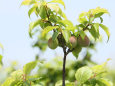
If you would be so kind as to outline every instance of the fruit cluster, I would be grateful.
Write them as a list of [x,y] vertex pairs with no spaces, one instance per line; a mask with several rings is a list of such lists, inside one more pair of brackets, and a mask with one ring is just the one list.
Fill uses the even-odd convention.
[[[87,37],[89,36],[85,36],[84,39],[80,36],[76,37],[77,36],[71,36],[69,39],[69,44],[66,44],[64,39],[62,35],[60,35],[62,34],[58,35],[58,39],[53,40],[51,36],[51,38],[49,38],[48,43],[48,47],[51,49],[55,49],[59,46],[63,47],[61,46],[66,45],[67,45],[67,47],[71,49],[75,49],[75,51],[77,47],[85,47],[89,46],[90,42],[89,38]],[[60,37],[61,37],[61,38],[60,39]]]

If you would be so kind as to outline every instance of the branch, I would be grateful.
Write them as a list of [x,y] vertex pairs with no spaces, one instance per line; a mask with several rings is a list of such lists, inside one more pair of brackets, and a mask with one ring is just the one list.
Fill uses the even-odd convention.
[[87,30],[89,28],[87,27],[91,25],[90,24],[86,24],[88,25],[84,28],[83,27],[83,31]]
[[74,50],[74,47],[71,51],[71,49],[68,49],[66,55],[67,55]]
[[66,59],[67,56],[66,51],[66,47],[64,45],[63,48],[64,55],[63,62],[63,75],[62,80],[63,78],[62,82],[62,86],[65,86],[65,77],[66,69],[65,71]]

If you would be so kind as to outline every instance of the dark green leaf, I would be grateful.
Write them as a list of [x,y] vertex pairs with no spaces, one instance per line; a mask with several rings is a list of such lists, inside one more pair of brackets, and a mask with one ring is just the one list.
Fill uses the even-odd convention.
[[82,48],[79,46],[77,46],[72,52],[73,55],[77,58],[78,58],[80,51],[81,53]]
[[103,23],[103,19],[104,18],[100,17],[101,23]]
[[81,37],[83,40],[86,35],[84,31],[82,30],[80,31],[79,32]]
[[71,35],[70,31],[66,30],[62,30],[62,33],[67,44],[68,42],[69,44],[69,39]]
[[99,24],[98,23],[94,23],[92,27],[91,26],[91,30],[90,28],[89,31],[94,38],[95,40],[99,38]]
[[104,13],[102,11],[101,13],[95,14],[95,18],[101,17]]
[[45,19],[47,16],[46,11],[46,7],[45,6],[41,6],[40,9],[39,16],[43,19]]
[[85,25],[81,24],[79,24],[78,27],[85,28]]
[[94,23],[93,25],[96,31],[96,37],[99,38],[99,23]]
[[58,37],[59,32],[54,32],[52,37],[52,41],[53,40],[57,39],[57,35]]

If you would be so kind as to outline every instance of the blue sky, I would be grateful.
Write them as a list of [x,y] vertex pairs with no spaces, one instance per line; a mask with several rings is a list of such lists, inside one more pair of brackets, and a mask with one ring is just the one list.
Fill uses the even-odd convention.
[[[5,65],[9,65],[7,64],[16,59],[22,65],[34,59],[35,54],[38,53],[38,50],[31,47],[32,43],[32,39],[29,38],[28,31],[29,23],[36,18],[34,17],[34,13],[32,16],[34,19],[31,19],[31,21],[27,15],[28,10],[28,7],[23,7],[25,6],[20,7],[22,0],[1,0],[0,3],[0,42],[3,44],[4,48],[4,57],[3,61]],[[107,43],[106,44],[107,38],[107,37],[104,32],[102,32],[104,39],[103,43],[98,43],[97,48],[97,52],[93,52],[93,56],[92,59],[97,62],[100,63],[106,61],[107,58],[111,58],[113,59],[109,62],[109,66],[112,66],[114,63],[115,57],[114,59],[115,53],[115,29],[114,25],[115,17],[115,10],[114,12],[115,4],[115,0],[64,0],[66,7],[65,13],[67,14],[68,19],[72,21],[73,23],[77,24],[77,19],[79,14],[83,11],[87,11],[90,9],[95,8],[99,6],[103,8],[107,8],[111,15],[112,16],[105,15],[103,16],[104,20],[104,24],[108,26],[110,30],[111,34],[110,41]],[[53,54],[52,50],[48,49],[46,53],[42,56],[46,58],[52,58],[54,54]],[[62,49],[57,48],[59,49],[55,50],[61,55],[62,53],[58,52]],[[68,56],[71,57],[71,54]],[[47,56],[49,57],[46,57]]]

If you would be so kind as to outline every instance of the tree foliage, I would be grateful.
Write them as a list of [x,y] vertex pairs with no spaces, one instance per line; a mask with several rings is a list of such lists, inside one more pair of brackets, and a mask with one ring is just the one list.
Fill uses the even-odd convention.
[[[99,41],[101,34],[99,29],[103,29],[107,35],[109,41],[110,34],[109,30],[107,26],[103,24],[103,20],[102,16],[105,14],[109,14],[109,12],[105,9],[100,7],[94,8],[96,9],[91,9],[87,12],[82,12],[79,16],[77,20],[79,21],[79,24],[74,25],[66,16],[65,14],[60,7],[61,4],[65,10],[65,5],[63,1],[61,0],[52,0],[48,2],[45,0],[25,0],[20,4],[30,6],[28,13],[29,18],[31,18],[31,13],[35,13],[38,19],[30,23],[29,28],[29,35],[32,39],[37,34],[38,36],[36,37],[38,37],[36,41],[33,45],[33,47],[38,47],[41,51],[45,51],[47,47],[47,44],[51,49],[55,49],[58,47],[56,46],[63,48],[64,53],[64,57],[65,61],[66,59],[67,54],[72,53],[76,58],[78,60],[79,55],[84,47],[87,50],[85,55],[82,61],[67,61],[66,74],[65,73],[66,78],[66,80],[62,79],[62,72],[64,73],[62,70],[62,65],[66,63],[61,61],[57,58],[50,62],[40,61],[39,56],[36,56],[36,60],[28,63],[24,66],[22,70],[13,70],[9,75],[5,81],[0,85],[3,86],[66,86],[113,86],[112,82],[107,78],[105,76],[106,72],[107,72],[105,67],[107,63],[107,62],[101,65],[96,65],[95,62],[91,61],[91,55],[89,51],[91,49],[95,49],[95,45],[97,41],[98,39]],[[36,74],[32,74],[32,72],[35,68],[37,71]],[[2,64],[2,55],[0,55],[0,64]],[[100,22],[95,21],[98,17],[100,20]],[[64,80],[65,85],[61,82]],[[0,47],[3,48],[1,44],[0,43]],[[36,67],[37,67],[39,68],[37,70]],[[86,33],[89,32],[89,34]]]

